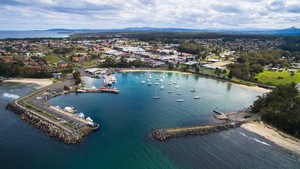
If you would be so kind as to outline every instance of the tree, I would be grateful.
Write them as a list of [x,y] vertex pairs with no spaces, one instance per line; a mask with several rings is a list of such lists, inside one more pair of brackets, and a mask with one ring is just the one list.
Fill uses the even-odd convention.
[[293,83],[283,86],[279,86],[271,92],[258,97],[258,98],[253,104],[251,111],[254,113],[261,113],[261,119],[265,122],[274,126],[296,137],[300,138],[300,99],[298,95],[298,90],[295,83]]
[[168,70],[173,70],[174,68],[174,64],[169,62],[168,65]]
[[232,79],[230,78],[233,78],[233,74],[231,70],[230,71],[228,77],[228,78]]

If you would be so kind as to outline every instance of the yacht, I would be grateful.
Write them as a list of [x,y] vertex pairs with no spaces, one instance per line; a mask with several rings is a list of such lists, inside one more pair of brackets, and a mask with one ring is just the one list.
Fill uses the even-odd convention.
[[160,88],[160,90],[163,90],[164,88],[163,84]]
[[195,97],[194,95],[194,99],[200,99],[200,96],[196,95]]
[[183,102],[185,100],[183,99],[177,99],[177,102]]
[[157,93],[157,89],[156,87],[156,92],[154,96],[153,95],[153,99],[160,99],[160,97]]

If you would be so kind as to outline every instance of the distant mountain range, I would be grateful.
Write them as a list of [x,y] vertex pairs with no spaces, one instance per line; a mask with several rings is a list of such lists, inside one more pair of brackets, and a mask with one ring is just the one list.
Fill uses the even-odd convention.
[[128,27],[130,28],[116,29],[50,29],[46,31],[50,31],[61,32],[82,33],[87,33],[108,32],[198,32],[209,33],[207,32],[214,33],[219,33],[240,34],[256,34],[274,35],[295,36],[300,36],[300,29],[293,27],[285,29],[235,29],[231,30],[227,29],[195,29],[175,28],[164,28],[144,27],[140,27],[142,28],[136,27]]

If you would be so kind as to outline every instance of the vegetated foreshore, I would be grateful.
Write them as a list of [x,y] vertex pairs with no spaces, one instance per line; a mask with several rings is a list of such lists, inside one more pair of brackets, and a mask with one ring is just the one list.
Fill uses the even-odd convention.
[[[84,137],[89,133],[98,129],[99,125],[93,122],[96,125],[91,126],[90,123],[71,114],[63,111],[52,108],[52,106],[45,102],[49,99],[58,95],[65,94],[73,91],[66,92],[63,89],[65,85],[74,85],[74,79],[70,80],[70,79],[46,85],[45,83],[38,83],[42,80],[38,79],[34,79],[26,80],[22,80],[13,81],[13,82],[26,83],[34,83],[42,86],[42,88],[30,94],[12,102],[6,105],[7,109],[12,111],[18,115],[19,115],[21,119],[33,126],[48,134],[49,136],[58,138],[61,141],[67,144],[73,144],[80,143]],[[50,82],[49,80],[43,79],[42,81],[46,82]],[[80,125],[78,126],[74,125],[75,122]],[[58,90],[62,92],[53,92]],[[11,80],[6,82],[12,82]],[[47,96],[47,98],[43,97]]]

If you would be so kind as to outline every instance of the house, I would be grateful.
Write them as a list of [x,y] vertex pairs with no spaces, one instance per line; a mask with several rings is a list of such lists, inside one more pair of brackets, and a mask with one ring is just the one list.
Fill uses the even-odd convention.
[[59,68],[63,68],[63,69],[67,67],[68,65],[68,64],[62,61],[59,61],[57,64],[58,69]]
[[61,79],[62,78],[61,75],[63,73],[52,73],[53,78],[57,79]]
[[189,61],[183,64],[190,66],[197,65],[199,63],[197,62],[193,61]]
[[85,60],[85,57],[72,57],[72,62],[80,62]]

